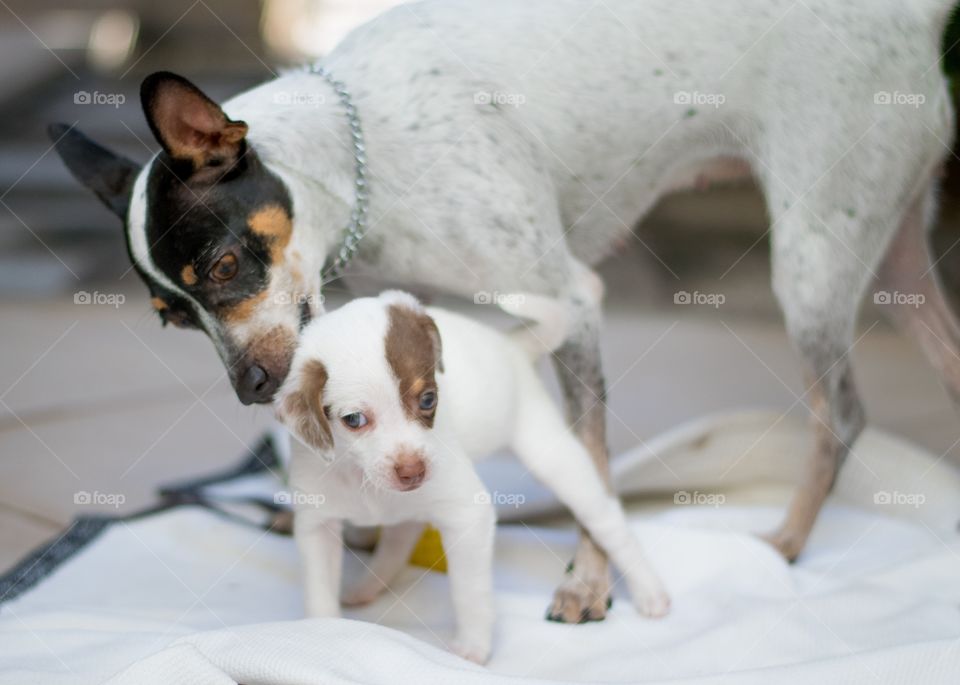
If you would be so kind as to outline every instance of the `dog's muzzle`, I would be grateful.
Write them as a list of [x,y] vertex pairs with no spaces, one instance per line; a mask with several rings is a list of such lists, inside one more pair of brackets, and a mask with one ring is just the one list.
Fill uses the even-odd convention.
[[273,398],[283,379],[277,375],[272,375],[259,364],[253,363],[241,371],[235,382],[235,391],[240,401],[245,405],[249,405],[257,403],[269,403]]

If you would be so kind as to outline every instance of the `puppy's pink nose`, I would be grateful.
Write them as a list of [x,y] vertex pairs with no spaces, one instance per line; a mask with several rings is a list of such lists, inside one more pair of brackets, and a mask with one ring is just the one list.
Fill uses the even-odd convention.
[[417,454],[403,453],[396,459],[394,468],[399,485],[402,490],[412,490],[420,486],[425,479],[426,471],[426,466],[422,458]]

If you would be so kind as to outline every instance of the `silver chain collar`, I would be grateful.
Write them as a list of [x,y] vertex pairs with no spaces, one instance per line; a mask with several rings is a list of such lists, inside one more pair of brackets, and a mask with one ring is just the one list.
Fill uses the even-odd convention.
[[325,273],[338,278],[355,255],[366,228],[368,203],[369,199],[366,166],[366,153],[361,123],[349,92],[343,82],[336,80],[330,72],[321,65],[316,64],[308,66],[309,73],[319,75],[333,88],[345,112],[350,129],[355,166],[354,203],[348,224],[344,229],[342,244]]

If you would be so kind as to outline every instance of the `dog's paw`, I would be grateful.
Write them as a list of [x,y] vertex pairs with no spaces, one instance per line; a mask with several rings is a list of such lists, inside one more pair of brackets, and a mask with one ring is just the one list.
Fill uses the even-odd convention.
[[593,577],[581,578],[575,572],[571,572],[555,592],[553,600],[547,612],[547,620],[565,623],[580,623],[603,620],[611,604],[609,575],[605,573]]
[[771,532],[757,535],[776,549],[789,563],[794,563],[802,551],[806,541],[803,537],[786,530],[781,529]]
[[647,589],[639,593],[635,593],[633,598],[634,604],[638,612],[642,615],[649,618],[661,618],[669,613],[671,605],[671,600],[669,594],[660,586]]
[[490,641],[471,640],[460,638],[456,638],[451,645],[451,651],[464,659],[483,666],[489,659],[491,650]]
[[358,583],[355,585],[344,589],[341,594],[340,601],[341,605],[349,607],[357,607],[366,605],[374,601],[383,591],[383,587],[378,583],[376,587],[371,583]]

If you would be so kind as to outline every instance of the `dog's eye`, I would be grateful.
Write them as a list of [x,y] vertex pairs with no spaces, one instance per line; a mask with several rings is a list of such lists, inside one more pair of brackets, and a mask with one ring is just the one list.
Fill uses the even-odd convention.
[[420,395],[419,402],[419,406],[422,411],[431,411],[437,404],[437,396],[435,392],[431,390],[427,390]]
[[210,277],[214,280],[221,283],[226,282],[232,279],[237,275],[238,269],[238,263],[235,255],[229,253],[222,256],[214,265],[210,272]]
[[340,418],[344,425],[352,430],[356,430],[365,426],[368,424],[368,419],[362,412],[355,412],[344,416]]

